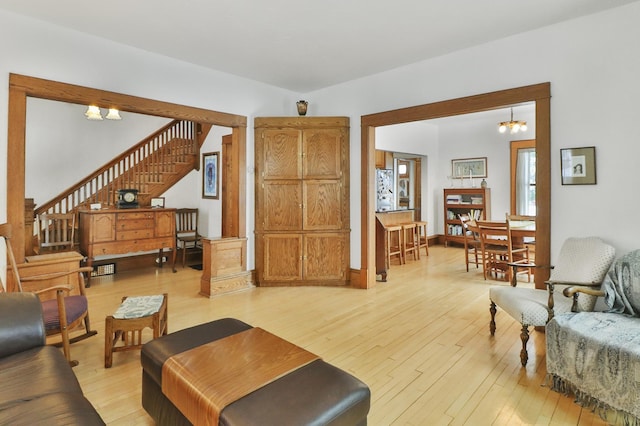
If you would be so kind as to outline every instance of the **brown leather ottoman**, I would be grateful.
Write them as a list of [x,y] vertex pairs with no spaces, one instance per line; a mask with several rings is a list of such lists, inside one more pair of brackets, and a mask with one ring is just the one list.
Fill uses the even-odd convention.
[[[251,425],[366,425],[370,402],[370,390],[364,383],[351,375],[321,360],[317,359],[262,387],[226,406],[220,413],[219,424],[228,426]],[[174,355],[252,328],[249,324],[235,319],[227,318],[207,323],[166,335],[145,344],[141,352],[141,361],[143,369],[142,386],[142,405],[158,425],[190,425],[189,421],[162,392],[162,368],[165,361]]]

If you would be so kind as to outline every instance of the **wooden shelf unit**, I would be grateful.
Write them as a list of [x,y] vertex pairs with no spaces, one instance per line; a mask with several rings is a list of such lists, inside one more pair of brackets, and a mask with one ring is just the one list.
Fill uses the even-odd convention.
[[444,226],[445,248],[449,242],[464,244],[464,238],[461,224],[460,223],[459,215],[467,215],[473,219],[486,220],[491,217],[490,209],[491,203],[490,193],[490,188],[446,188],[444,191],[444,197],[443,201],[444,209]]

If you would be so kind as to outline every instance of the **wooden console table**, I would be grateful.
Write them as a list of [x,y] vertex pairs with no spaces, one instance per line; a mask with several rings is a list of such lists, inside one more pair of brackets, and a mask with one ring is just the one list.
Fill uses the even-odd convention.
[[139,209],[120,209],[80,210],[79,219],[80,251],[87,256],[87,265],[92,266],[95,255],[106,255],[130,253],[144,251],[159,250],[160,266],[163,266],[163,249],[168,248],[172,250],[172,270],[176,272],[175,266],[176,254],[175,221],[175,209],[153,208],[141,208]]

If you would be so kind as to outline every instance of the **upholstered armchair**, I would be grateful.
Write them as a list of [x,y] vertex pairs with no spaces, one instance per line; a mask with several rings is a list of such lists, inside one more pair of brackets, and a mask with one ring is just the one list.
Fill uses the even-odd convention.
[[545,282],[548,290],[507,286],[492,286],[489,291],[490,301],[490,333],[494,337],[496,328],[496,315],[498,306],[522,325],[521,332],[522,349],[520,355],[522,366],[526,366],[528,360],[527,345],[529,338],[529,327],[544,327],[556,314],[574,311],[593,311],[596,301],[596,295],[583,294],[583,296],[574,300],[566,297],[555,297],[554,292],[557,286],[564,288],[574,286],[582,286],[598,290],[615,256],[615,249],[596,237],[568,238],[562,245],[556,264],[553,268],[549,280]]
[[638,392],[638,373],[640,369],[640,250],[634,250],[617,259],[609,270],[600,289],[576,286],[565,289],[565,295],[581,295],[604,296],[605,311],[599,312],[580,312],[557,315],[546,326],[546,357],[547,383],[553,390],[567,394],[573,394],[577,403],[586,408],[597,409],[609,424],[640,425],[640,396]]

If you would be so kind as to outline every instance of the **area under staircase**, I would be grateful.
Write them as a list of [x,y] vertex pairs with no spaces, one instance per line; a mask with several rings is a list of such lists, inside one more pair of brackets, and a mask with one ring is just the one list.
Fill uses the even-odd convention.
[[174,120],[141,141],[54,198],[36,208],[34,214],[71,212],[94,203],[99,203],[103,206],[114,206],[119,189],[138,189],[139,206],[149,206],[151,198],[160,196],[190,172],[199,169],[200,149],[212,126],[181,120]]

